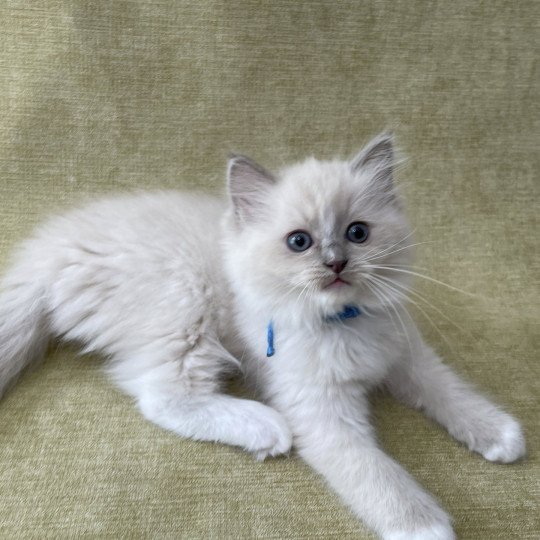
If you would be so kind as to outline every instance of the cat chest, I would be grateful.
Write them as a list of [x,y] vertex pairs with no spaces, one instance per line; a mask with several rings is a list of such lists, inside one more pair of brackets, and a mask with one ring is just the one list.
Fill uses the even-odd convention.
[[399,346],[392,337],[378,329],[364,324],[364,328],[359,325],[326,325],[316,331],[309,330],[292,332],[276,324],[273,337],[274,355],[267,361],[280,371],[298,376],[306,381],[313,379],[314,384],[327,380],[333,382],[344,382],[352,380],[359,380],[370,386],[378,384],[382,381],[391,366],[399,356]]

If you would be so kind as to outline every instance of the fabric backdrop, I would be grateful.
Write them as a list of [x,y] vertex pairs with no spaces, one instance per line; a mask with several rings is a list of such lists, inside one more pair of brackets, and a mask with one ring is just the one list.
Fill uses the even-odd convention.
[[[247,153],[269,168],[313,154],[321,157],[350,156],[378,131],[392,127],[409,162],[398,174],[420,245],[417,262],[432,277],[474,294],[473,298],[420,279],[416,286],[431,304],[414,311],[429,341],[456,369],[522,420],[527,434],[529,455],[525,462],[504,466],[488,463],[454,441],[437,425],[383,396],[374,396],[374,416],[382,445],[426,487],[454,517],[460,539],[539,539],[538,380],[539,320],[538,208],[539,78],[537,69],[540,3],[532,0],[379,1],[133,0],[5,0],[0,3],[0,266],[5,269],[11,248],[46,215],[104,193],[162,187],[222,190],[226,154],[231,150]],[[75,348],[53,346],[44,365],[27,374],[0,404],[0,538],[93,538],[330,539],[373,538],[321,480],[295,456],[258,463],[236,448],[183,440],[146,422],[127,399],[106,380],[96,357],[79,357]]]

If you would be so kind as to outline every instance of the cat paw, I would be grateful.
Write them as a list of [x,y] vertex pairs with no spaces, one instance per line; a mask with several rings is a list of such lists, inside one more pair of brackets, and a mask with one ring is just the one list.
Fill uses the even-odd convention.
[[486,459],[493,462],[508,463],[515,461],[523,457],[526,453],[525,440],[519,423],[512,416],[495,409],[491,414],[469,419],[467,427],[459,434],[454,434],[456,438],[466,443],[469,449],[480,454]]
[[492,441],[486,448],[480,451],[484,458],[492,462],[507,463],[515,461],[524,456],[526,452],[525,441],[521,428],[518,422],[511,417],[509,417],[499,430],[500,435],[495,442]]
[[246,441],[243,445],[245,449],[252,453],[258,461],[262,461],[269,456],[273,457],[278,455],[287,453],[291,449],[292,443],[292,434],[284,418],[276,411],[269,407],[256,403],[250,412],[249,417],[245,425],[245,434]]
[[396,531],[383,535],[383,540],[455,540],[456,537],[450,525],[444,524],[433,524],[435,525],[420,528],[413,531]]

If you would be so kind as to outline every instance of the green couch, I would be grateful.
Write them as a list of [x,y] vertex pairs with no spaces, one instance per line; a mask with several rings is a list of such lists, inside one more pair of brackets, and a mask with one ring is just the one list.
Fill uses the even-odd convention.
[[[382,445],[437,497],[454,518],[459,539],[539,539],[539,481],[538,258],[539,83],[536,42],[540,3],[532,1],[388,1],[124,0],[8,0],[0,4],[0,269],[6,268],[11,250],[44,216],[103,193],[165,187],[222,191],[226,154],[233,150],[246,152],[270,168],[312,154],[322,157],[351,155],[376,132],[392,127],[409,162],[398,174],[419,243],[418,262],[434,278],[476,294],[473,298],[420,279],[416,285],[433,306],[412,307],[429,341],[457,370],[523,421],[530,452],[525,462],[504,466],[488,463],[451,439],[440,427],[382,395],[374,395],[374,416]],[[314,473],[294,455],[259,463],[235,448],[183,440],[147,422],[101,372],[99,358],[77,356],[77,349],[53,344],[44,365],[28,373],[0,403],[0,538],[350,539],[373,538]]]

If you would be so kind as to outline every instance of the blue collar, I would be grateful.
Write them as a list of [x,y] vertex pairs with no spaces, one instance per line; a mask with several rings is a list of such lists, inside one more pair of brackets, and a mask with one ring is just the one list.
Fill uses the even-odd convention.
[[[337,322],[358,317],[363,313],[357,306],[353,305],[345,305],[342,311],[337,313],[333,315],[326,316],[324,320],[327,322]],[[272,320],[268,323],[267,330],[267,357],[271,357],[275,354],[274,341],[274,333],[273,322]]]

